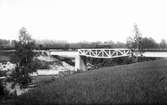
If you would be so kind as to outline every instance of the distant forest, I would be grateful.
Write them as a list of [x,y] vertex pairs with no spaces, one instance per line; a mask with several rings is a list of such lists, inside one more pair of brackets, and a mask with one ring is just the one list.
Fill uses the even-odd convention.
[[[84,42],[71,43],[64,41],[48,40],[34,40],[35,42],[36,47],[35,49],[47,50],[48,49],[56,49],[71,50],[75,50],[81,48],[127,48],[129,47],[128,43],[129,45],[129,41],[128,39],[126,43],[119,42],[109,41],[102,42],[100,41],[92,42],[88,42],[84,41]],[[150,49],[152,48],[163,49],[167,48],[167,45],[166,40],[162,39],[160,43],[157,43],[154,39],[150,37],[148,38],[149,37],[146,37],[142,38],[142,40],[141,45],[143,49]],[[0,39],[0,49],[3,50],[10,50],[14,49],[15,44],[15,40],[12,40]]]

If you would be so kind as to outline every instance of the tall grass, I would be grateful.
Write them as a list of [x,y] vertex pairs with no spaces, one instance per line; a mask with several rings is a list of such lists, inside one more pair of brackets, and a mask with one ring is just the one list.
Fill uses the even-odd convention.
[[18,105],[52,105],[61,104],[65,105],[74,104],[78,105],[79,104],[116,104],[162,104],[167,103],[167,66],[167,60],[160,60],[158,61],[144,62],[140,63],[136,63],[128,65],[117,66],[113,67],[105,67],[98,70],[93,71],[89,71],[62,78],[57,79],[53,82],[41,86],[21,96],[17,97],[8,103],[12,103]]

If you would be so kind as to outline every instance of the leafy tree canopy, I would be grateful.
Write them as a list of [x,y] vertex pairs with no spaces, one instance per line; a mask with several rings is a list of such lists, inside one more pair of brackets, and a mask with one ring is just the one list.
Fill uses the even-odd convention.
[[15,44],[15,55],[14,60],[16,64],[16,67],[11,76],[10,80],[14,82],[14,84],[18,84],[22,87],[26,87],[31,81],[30,73],[37,71],[36,70],[36,65],[33,59],[35,55],[35,52],[34,54],[33,50],[35,46],[35,45],[34,41],[31,38],[31,37],[27,31],[26,28],[22,27],[19,33],[20,34],[19,37],[19,41],[16,41]]

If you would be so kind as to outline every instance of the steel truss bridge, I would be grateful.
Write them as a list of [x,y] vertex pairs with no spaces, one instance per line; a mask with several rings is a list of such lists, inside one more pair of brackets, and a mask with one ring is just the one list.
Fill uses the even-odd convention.
[[115,58],[120,57],[133,56],[137,56],[154,57],[167,57],[167,49],[143,49],[142,52],[141,52],[137,50],[133,50],[125,48],[117,48],[113,49],[79,49],[76,51],[64,51],[52,49],[48,50],[37,50],[34,52],[38,52],[43,55],[56,55],[60,56],[71,57],[73,58],[78,55],[83,56],[97,58]]
[[143,49],[142,52],[141,52],[137,50],[133,50],[133,52],[131,49],[123,48],[109,49],[105,48],[107,49],[79,49],[76,51],[65,51],[53,49],[47,50],[34,50],[35,53],[36,51],[39,55],[54,56],[59,56],[75,58],[75,70],[81,70],[86,71],[87,69],[87,64],[86,66],[87,60],[86,62],[87,57],[98,58],[111,58],[126,57],[136,56],[151,57],[166,57],[167,59],[167,49]]
[[96,58],[116,58],[121,57],[132,56],[132,51],[129,49],[78,49],[78,54],[81,56],[91,57]]

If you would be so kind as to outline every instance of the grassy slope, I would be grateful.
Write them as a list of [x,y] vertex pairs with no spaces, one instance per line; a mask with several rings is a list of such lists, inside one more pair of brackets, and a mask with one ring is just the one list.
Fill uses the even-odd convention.
[[112,67],[106,67],[93,71],[89,71],[82,73],[77,74],[67,77],[56,80],[52,83],[48,83],[18,98],[17,104],[23,105],[24,104],[32,104],[30,105],[41,104],[82,104],[80,103],[89,104],[96,104],[94,103],[103,104],[110,104],[139,103],[162,103],[167,102],[167,60],[157,60],[159,61],[154,61],[138,63],[127,65],[118,66]]
[[2,50],[4,51],[0,50],[0,62],[4,62],[11,61],[11,58],[14,54],[14,52],[6,51]]

